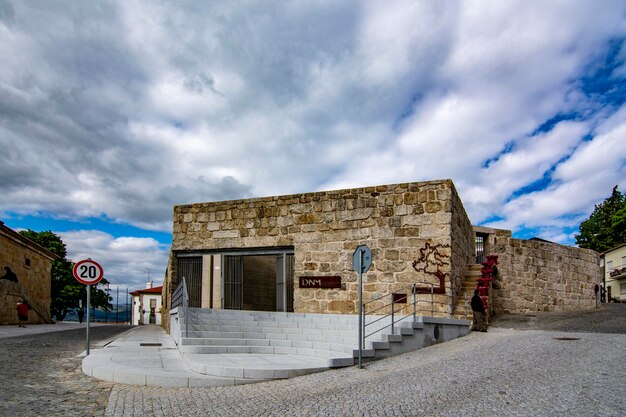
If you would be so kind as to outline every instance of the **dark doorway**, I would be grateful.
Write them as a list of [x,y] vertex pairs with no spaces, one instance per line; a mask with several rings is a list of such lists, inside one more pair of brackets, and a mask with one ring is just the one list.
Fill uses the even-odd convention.
[[475,261],[478,265],[486,261],[487,248],[488,234],[477,233],[475,237],[475,257],[476,257]]
[[251,310],[258,311],[293,311],[293,254],[281,253],[279,254],[266,254],[224,255],[223,305],[225,309]]

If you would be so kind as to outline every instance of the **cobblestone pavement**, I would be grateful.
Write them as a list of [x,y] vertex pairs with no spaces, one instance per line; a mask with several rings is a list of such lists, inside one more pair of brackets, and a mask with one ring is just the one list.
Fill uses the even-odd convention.
[[[597,312],[563,313],[539,313],[521,316],[506,316],[499,319],[488,333],[472,333],[466,337],[366,365],[365,369],[346,368],[285,380],[231,387],[201,388],[155,388],[106,383],[82,375],[78,355],[84,348],[84,331],[67,331],[0,340],[0,416],[207,416],[534,416],[626,416],[626,399],[623,388],[626,381],[626,335],[620,326],[626,319],[626,305],[610,306]],[[127,326],[92,328],[92,340],[104,340]],[[602,318],[609,324],[597,325]],[[551,325],[551,332],[540,329]]]
[[511,328],[522,330],[546,330],[580,332],[609,333],[617,333],[626,334],[626,304],[612,303],[608,304],[602,304],[599,308],[589,310],[573,312],[562,312],[530,313],[522,315],[505,315],[497,319],[494,324],[496,327]]
[[[487,333],[472,333],[466,337],[366,365],[366,369],[346,368],[285,380],[231,387],[203,388],[157,388],[117,385],[111,391],[106,416],[423,416],[621,416],[626,415],[626,398],[623,394],[626,381],[626,335],[617,333],[591,333],[595,326],[581,314],[580,323],[587,323],[587,332],[579,325],[579,332],[530,330],[524,331],[503,327],[494,327]],[[618,315],[626,313],[625,308],[616,310]]]
[[[85,348],[85,329],[76,329],[6,338],[0,339],[0,416],[104,416],[112,384],[99,381],[86,376],[80,370],[81,358],[77,357]],[[92,343],[108,339],[124,331],[128,330],[129,326],[115,325],[92,327],[90,333]]]

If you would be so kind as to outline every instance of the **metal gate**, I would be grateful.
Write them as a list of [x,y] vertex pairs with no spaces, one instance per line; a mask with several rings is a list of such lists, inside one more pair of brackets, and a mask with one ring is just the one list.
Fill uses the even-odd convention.
[[285,277],[286,285],[286,307],[285,311],[290,312],[294,311],[293,303],[294,299],[294,254],[285,254],[286,262]]
[[476,263],[479,264],[485,262],[486,250],[486,236],[482,234],[476,234],[475,241],[475,247]]
[[178,283],[182,282],[182,277],[184,277],[187,284],[187,291],[189,299],[189,307],[201,307],[202,275],[202,257],[177,257],[177,281]]
[[223,308],[226,309],[234,309],[241,310],[243,307],[243,256],[226,255],[228,256],[224,256],[224,265]]

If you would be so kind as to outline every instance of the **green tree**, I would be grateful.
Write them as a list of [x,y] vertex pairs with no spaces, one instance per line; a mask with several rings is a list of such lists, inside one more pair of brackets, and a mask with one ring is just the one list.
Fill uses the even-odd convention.
[[613,189],[611,196],[606,199],[600,204],[595,206],[593,211],[589,218],[581,223],[579,230],[581,233],[575,236],[577,244],[582,248],[592,249],[601,252],[605,251],[626,242],[626,196],[619,191],[617,184]]
[[[30,239],[59,256],[60,259],[53,261],[51,275],[51,305],[50,309],[51,316],[55,317],[59,321],[64,319],[68,312],[79,307],[79,300],[82,300],[84,307],[86,304],[86,285],[79,283],[74,277],[72,271],[74,264],[71,260],[66,259],[67,252],[66,247],[61,238],[50,231],[38,232],[29,229],[25,231],[20,231],[20,234]],[[91,294],[91,304],[96,308],[100,308],[109,310],[113,307],[109,302],[113,299],[102,289],[98,288],[100,285],[105,286],[108,282],[104,277],[100,282],[92,287]]]

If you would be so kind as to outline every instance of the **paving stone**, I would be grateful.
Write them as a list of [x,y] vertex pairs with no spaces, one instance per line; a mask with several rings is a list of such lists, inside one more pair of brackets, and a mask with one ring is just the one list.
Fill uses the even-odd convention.
[[102,382],[83,375],[76,355],[83,349],[84,331],[71,336],[66,332],[0,340],[1,365],[0,370],[0,416],[62,415],[135,416],[417,416],[425,415],[460,416],[476,415],[487,416],[619,416],[626,415],[626,399],[623,395],[626,364],[626,335],[619,326],[626,320],[626,305],[609,309],[606,322],[615,322],[619,331],[606,332],[610,325],[596,326],[597,316],[590,320],[589,314],[552,318],[551,331],[539,330],[546,322],[542,316],[530,323],[523,323],[522,329],[508,327],[506,319],[486,333],[472,333],[466,337],[383,360],[367,363],[364,369],[349,367],[288,379],[233,386],[176,388],[141,387]]
[[[0,342],[0,416],[103,416],[106,409],[112,384],[93,379],[83,374],[80,368],[82,358],[77,356],[85,349],[85,329],[77,329],[10,337],[1,337]],[[113,325],[95,326],[91,328],[90,337],[94,344],[127,330],[129,326]],[[34,324],[25,329],[29,332],[38,330]]]
[[[490,329],[489,333],[477,333],[442,344],[367,364],[364,369],[345,368],[289,379],[228,387],[168,389],[117,385],[112,389],[106,416],[156,415],[157,411],[165,415],[278,416],[417,416],[425,415],[464,416],[470,415],[493,416],[529,416],[576,415],[613,416],[626,415],[626,400],[623,396],[624,372],[626,365],[626,335],[618,333],[592,333],[594,329],[577,323],[575,334],[566,330],[542,331],[525,325],[525,331],[503,327]],[[626,320],[626,306],[616,313]],[[559,338],[575,338],[579,340],[559,340]]]

